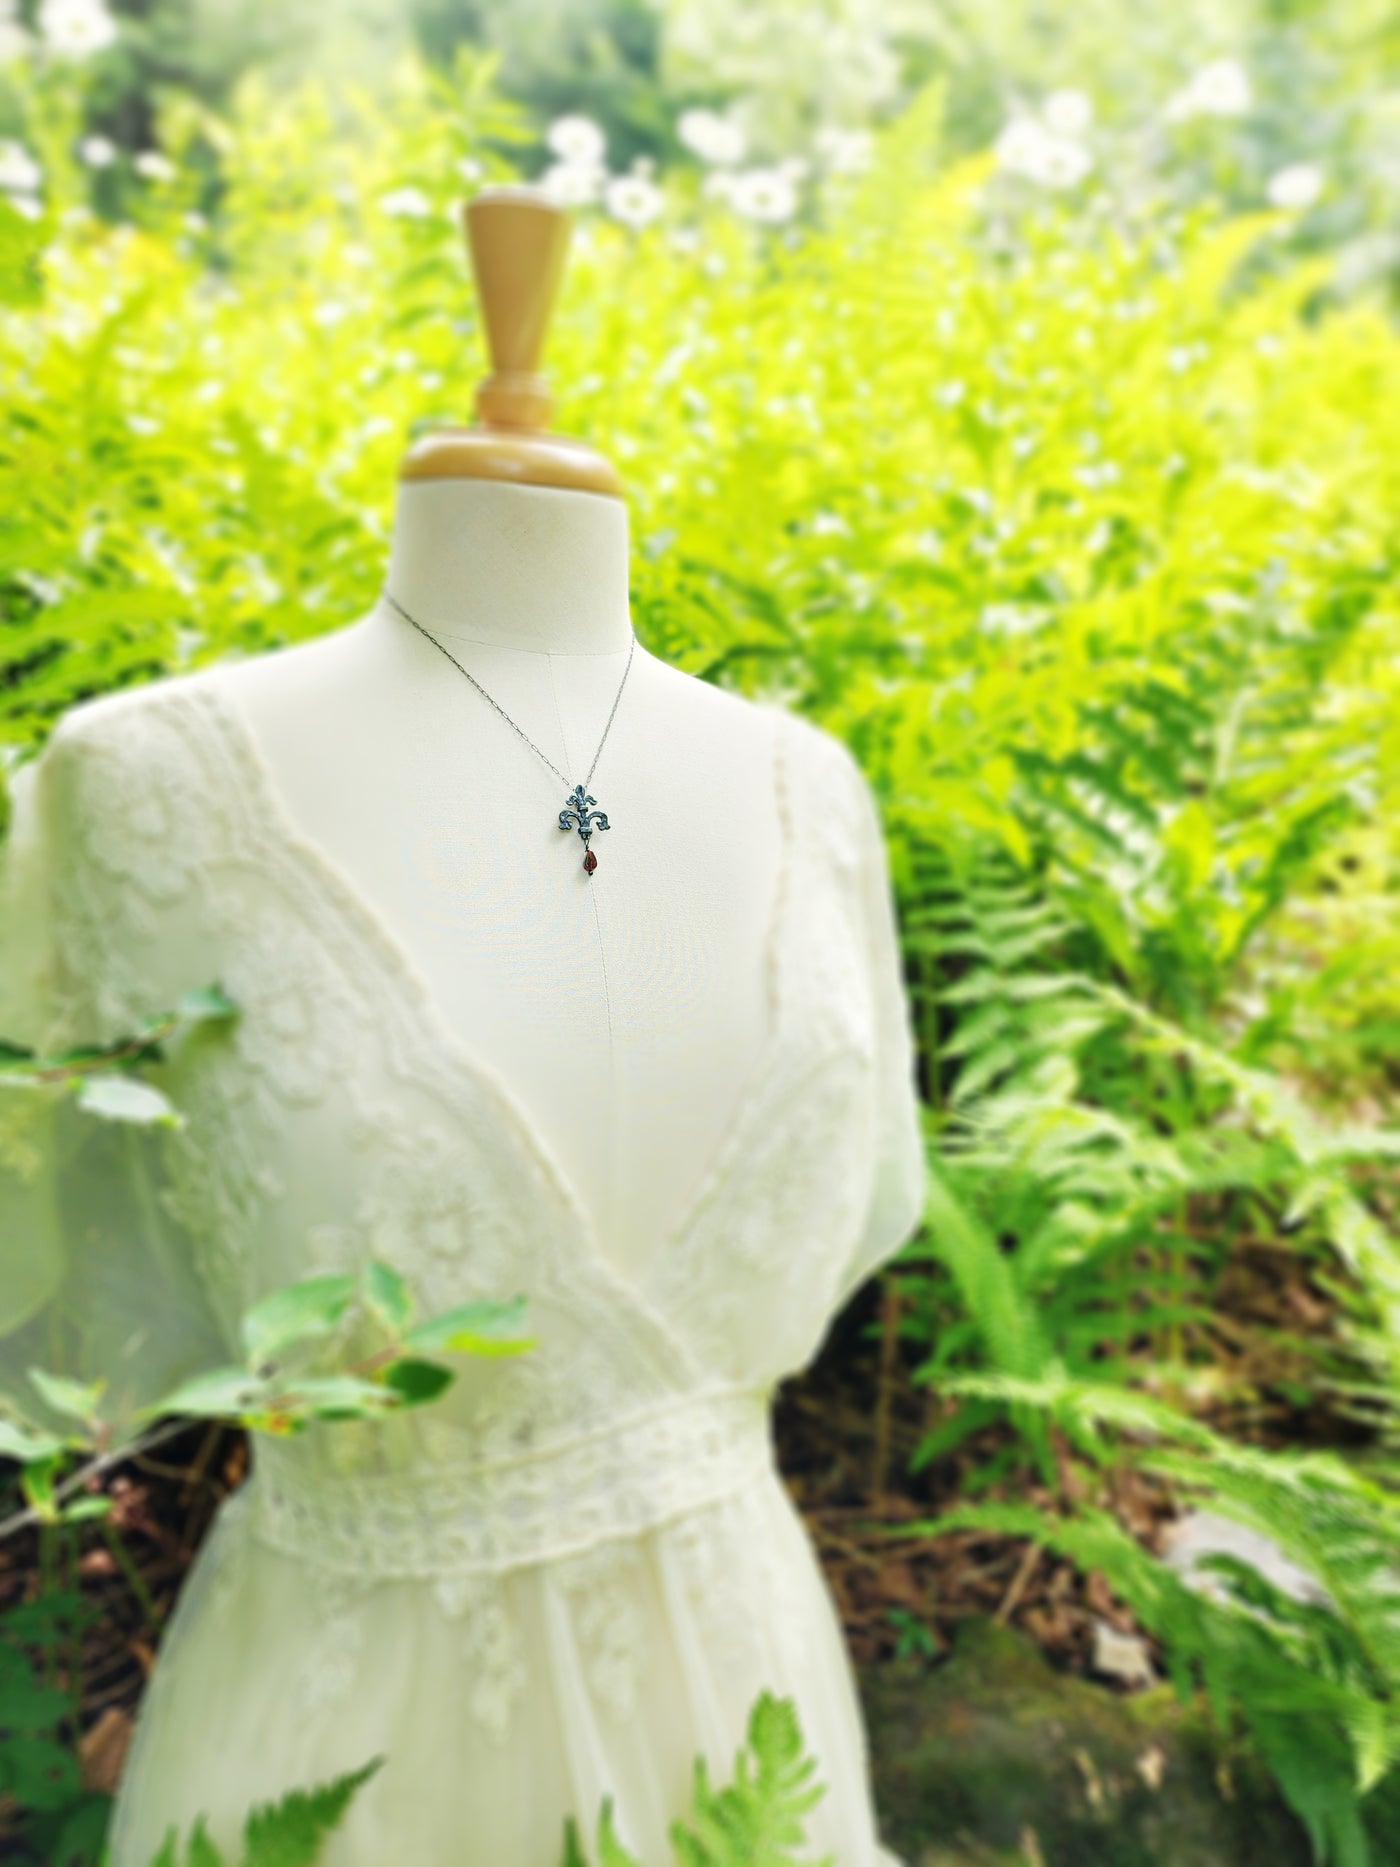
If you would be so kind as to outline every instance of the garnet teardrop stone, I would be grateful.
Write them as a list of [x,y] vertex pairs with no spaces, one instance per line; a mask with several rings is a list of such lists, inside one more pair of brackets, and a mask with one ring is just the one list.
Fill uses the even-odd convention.
[[597,857],[590,849],[586,854],[582,865],[585,871],[590,874],[597,868]]

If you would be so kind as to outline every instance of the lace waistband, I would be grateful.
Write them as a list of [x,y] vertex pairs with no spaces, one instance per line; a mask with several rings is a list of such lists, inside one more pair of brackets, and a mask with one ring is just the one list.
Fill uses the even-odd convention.
[[707,1392],[655,1404],[637,1417],[506,1460],[370,1475],[333,1473],[309,1466],[294,1440],[261,1442],[246,1486],[251,1528],[261,1540],[284,1552],[324,1566],[387,1577],[427,1577],[482,1568],[495,1572],[564,1556],[611,1538],[639,1534],[729,1495],[776,1466],[772,1448],[769,1390],[759,1387]]

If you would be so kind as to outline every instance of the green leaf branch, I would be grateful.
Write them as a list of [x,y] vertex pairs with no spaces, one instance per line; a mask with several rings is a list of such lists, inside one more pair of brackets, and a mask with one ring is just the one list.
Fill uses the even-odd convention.
[[[360,1272],[317,1274],[272,1291],[246,1311],[239,1326],[244,1361],[199,1374],[134,1412],[133,1421],[153,1424],[116,1443],[110,1423],[95,1417],[105,1381],[84,1385],[36,1368],[28,1376],[42,1402],[75,1422],[72,1432],[46,1430],[15,1409],[0,1418],[0,1457],[18,1461],[29,1507],[0,1522],[0,1539],[35,1523],[73,1522],[105,1513],[109,1500],[88,1495],[104,1471],[133,1455],[150,1451],[194,1418],[216,1419],[279,1437],[300,1433],[314,1420],[332,1421],[380,1417],[435,1400],[453,1383],[456,1370],[441,1357],[459,1354],[490,1357],[518,1355],[537,1345],[524,1331],[526,1297],[477,1300],[419,1320],[411,1290],[400,1272],[387,1263],[370,1259]],[[293,1366],[306,1349],[360,1320],[388,1339],[340,1367]],[[96,1454],[60,1478],[70,1458],[87,1450]]]

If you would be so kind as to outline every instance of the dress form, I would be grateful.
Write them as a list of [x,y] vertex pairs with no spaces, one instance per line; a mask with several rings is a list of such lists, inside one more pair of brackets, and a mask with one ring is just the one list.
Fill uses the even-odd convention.
[[[14,787],[13,829],[0,848],[0,1033],[57,1049],[124,1038],[210,981],[227,986],[239,1018],[200,1017],[148,1066],[183,1121],[92,1121],[71,1097],[35,1099],[21,1175],[0,1172],[0,1392],[21,1393],[36,1363],[101,1391],[111,1419],[246,1354],[238,1324],[252,1302],[304,1276],[391,1265],[429,1313],[482,1296],[528,1295],[531,1354],[462,1357],[449,1392],[402,1416],[262,1434],[182,1590],[128,1754],[109,1839],[113,1867],[147,1867],[166,1835],[210,1814],[209,1840],[231,1857],[251,1807],[381,1759],[334,1840],[342,1867],[532,1867],[557,1858],[568,1812],[589,1836],[606,1796],[624,1847],[659,1862],[703,1754],[715,1782],[728,1772],[761,1690],[792,1698],[823,1786],[806,1839],[844,1867],[900,1867],[877,1840],[857,1686],[833,1597],[775,1460],[770,1415],[775,1384],[811,1364],[832,1315],[918,1224],[924,1159],[909,1013],[875,800],[851,754],[812,726],[682,674],[639,649],[595,774],[589,771],[629,650],[626,514],[605,462],[532,426],[540,316],[491,324],[503,299],[484,293],[498,371],[479,398],[503,420],[416,443],[403,467],[386,585],[570,776],[558,778],[420,630],[382,603],[330,635],[77,706]],[[563,785],[586,780],[611,817],[592,879],[559,819]]]
[[[717,1147],[769,1036],[773,1014],[768,941],[780,879],[782,825],[773,713],[665,665],[640,645],[589,788],[611,823],[590,842],[600,866],[586,876],[580,837],[557,826],[566,796],[554,773],[427,638],[382,602],[353,624],[312,641],[211,669],[255,738],[280,799],[299,828],[339,866],[419,972],[454,1033],[511,1088],[564,1167],[616,1266],[638,1271]],[[422,448],[400,477],[386,589],[462,665],[573,783],[585,781],[623,676],[631,641],[626,504],[606,491],[514,475],[422,473]],[[501,349],[500,305],[477,252],[478,276]]]

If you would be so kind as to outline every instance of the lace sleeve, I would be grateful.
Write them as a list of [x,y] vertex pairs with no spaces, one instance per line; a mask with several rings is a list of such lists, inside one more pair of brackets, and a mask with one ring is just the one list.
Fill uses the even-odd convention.
[[856,793],[860,851],[859,882],[875,1013],[875,1156],[872,1195],[858,1242],[844,1269],[837,1291],[837,1308],[844,1304],[859,1286],[897,1253],[918,1227],[924,1211],[927,1185],[921,1102],[917,1083],[911,1009],[904,980],[896,905],[883,831],[876,800],[861,768],[847,752]]
[[[97,1410],[115,1425],[184,1379],[230,1360],[195,1273],[186,1240],[160,1202],[162,1128],[94,1114],[79,1106],[71,1079],[36,1086],[0,1071],[0,1410],[10,1403],[38,1424],[57,1425],[27,1376],[31,1366],[106,1386]],[[90,1027],[103,982],[103,948],[88,938],[78,943],[87,971],[75,978],[64,933],[69,905],[81,893],[85,927],[101,905],[73,832],[74,813],[96,807],[82,776],[83,736],[63,721],[40,753],[10,778],[11,820],[0,849],[0,1043],[46,1056],[111,1036]],[[121,919],[113,903],[110,926]]]

